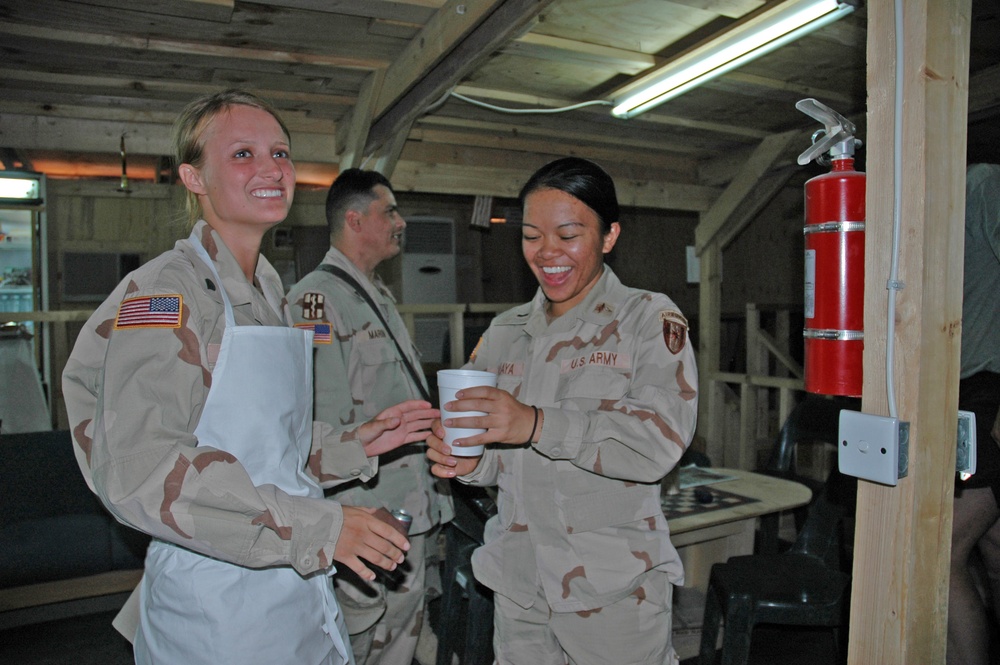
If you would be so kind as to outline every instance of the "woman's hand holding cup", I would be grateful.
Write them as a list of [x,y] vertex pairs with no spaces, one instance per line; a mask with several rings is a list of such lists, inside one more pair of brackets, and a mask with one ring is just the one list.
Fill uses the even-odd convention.
[[[483,445],[486,441],[476,440],[477,435],[484,435],[489,427],[481,423],[483,417],[490,415],[486,411],[471,407],[464,398],[471,388],[474,394],[477,388],[495,388],[497,381],[497,374],[489,372],[461,369],[438,371],[437,375],[441,409],[441,421],[444,426],[444,441],[452,450],[451,454],[455,456],[476,457],[483,455]],[[458,440],[469,445],[455,445]],[[446,409],[444,405],[450,405],[452,409]],[[463,399],[458,399],[458,394],[462,394]]]
[[432,462],[431,471],[433,475],[443,478],[452,478],[459,475],[466,475],[475,470],[481,460],[481,456],[470,457],[466,456],[457,457],[452,454],[453,448],[444,442],[445,430],[440,421],[435,421],[430,433],[426,440],[427,448],[426,455]]

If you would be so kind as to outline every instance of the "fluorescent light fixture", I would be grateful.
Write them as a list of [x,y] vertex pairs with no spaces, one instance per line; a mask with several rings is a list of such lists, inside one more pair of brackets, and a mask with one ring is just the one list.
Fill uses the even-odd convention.
[[614,93],[612,115],[623,118],[633,117],[712,79],[770,52],[844,16],[854,10],[853,6],[837,0],[789,0],[781,3],[771,3],[738,22],[721,34],[686,51],[655,71],[620,89]]
[[5,177],[0,176],[0,199],[16,200],[23,201],[36,201],[40,199],[39,190],[39,183],[38,179]]

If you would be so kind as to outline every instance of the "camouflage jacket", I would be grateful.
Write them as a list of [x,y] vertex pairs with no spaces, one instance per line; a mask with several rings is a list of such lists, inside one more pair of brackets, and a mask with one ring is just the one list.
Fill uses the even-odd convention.
[[682,564],[672,544],[660,502],[660,480],[675,466],[694,434],[697,410],[697,376],[694,351],[687,337],[686,320],[667,296],[625,287],[606,265],[604,273],[582,303],[549,324],[543,309],[544,297],[540,290],[533,301],[496,317],[483,337],[467,367],[498,372],[498,385],[522,402],[542,407],[545,421],[538,442],[528,446],[490,445],[475,472],[459,480],[477,485],[497,485],[499,514],[486,525],[486,544],[473,554],[476,579],[526,608],[535,601],[539,579],[550,608],[560,612],[592,610],[617,601],[636,591],[648,571],[662,571],[675,585],[683,582]]
[[[400,358],[396,345],[366,301],[348,284],[328,272],[316,270],[303,278],[288,294],[289,307],[296,325],[315,329],[317,324],[330,324],[314,337],[314,411],[317,419],[347,427],[368,420],[384,409],[407,399],[421,399],[421,393]],[[351,505],[406,509],[413,517],[410,534],[418,534],[450,519],[453,513],[449,488],[445,481],[437,480],[431,475],[423,443],[406,445],[381,457],[378,477],[341,486],[331,496],[345,505]],[[395,300],[380,279],[373,283],[336,248],[331,248],[321,263],[339,267],[355,279],[378,306],[413,367],[420,373],[420,357],[395,306]],[[421,382],[426,390],[426,382],[421,374]]]
[[[89,485],[119,520],[153,536],[220,559],[251,567],[290,565],[303,574],[330,567],[342,524],[340,505],[321,499],[291,496],[271,485],[254,486],[243,467],[216,449],[199,446],[194,434],[208,392],[225,325],[224,308],[215,279],[187,238],[127,276],[84,325],[63,373],[63,390],[79,463]],[[194,229],[214,262],[231,301],[237,325],[285,326],[291,324],[279,277],[263,256],[259,258],[253,287],[221,239],[203,220]],[[376,474],[377,460],[369,460],[354,434],[316,421],[307,472],[325,487]],[[147,305],[152,298],[176,305],[154,315],[133,309],[136,303]],[[192,538],[182,536],[172,525],[191,524]]]

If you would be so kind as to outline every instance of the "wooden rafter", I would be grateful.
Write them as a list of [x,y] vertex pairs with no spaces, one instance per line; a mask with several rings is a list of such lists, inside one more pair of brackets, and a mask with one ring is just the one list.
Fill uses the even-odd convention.
[[[370,152],[400,132],[408,132],[415,119],[433,102],[437,100],[499,47],[523,31],[552,0],[494,0],[488,3],[467,3],[464,16],[470,12],[470,8],[488,4],[474,18],[482,21],[477,24],[472,20],[457,20],[452,14],[460,3],[450,2],[439,10],[440,20],[429,22],[424,31],[429,37],[413,39],[408,51],[420,50],[428,43],[436,44],[437,57],[418,57],[416,52],[397,60],[387,73],[385,86],[376,111],[379,116],[371,131],[365,150]],[[459,23],[470,29],[466,32],[451,25],[444,31],[444,25]],[[450,42],[440,40],[443,34],[451,38]],[[438,42],[428,41],[430,36],[437,36]]]

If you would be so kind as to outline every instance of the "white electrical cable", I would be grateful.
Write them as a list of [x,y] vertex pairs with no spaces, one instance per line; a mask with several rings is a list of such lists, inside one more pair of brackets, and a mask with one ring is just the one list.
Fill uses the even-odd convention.
[[898,280],[898,269],[902,196],[901,192],[903,123],[903,33],[902,0],[894,0],[895,53],[894,128],[893,170],[894,188],[892,248],[890,274],[888,283],[886,366],[886,385],[889,413],[890,417],[897,418],[897,413],[894,380],[894,349],[896,301],[896,293],[903,286]]
[[[557,108],[505,108],[470,98],[450,89],[423,111],[425,115],[433,112],[442,106],[449,97],[454,97],[473,105],[497,112],[512,114],[548,114],[561,113],[595,105],[603,105],[610,106],[614,104],[610,101],[604,100],[593,100]],[[369,155],[362,161],[361,168],[363,168],[374,155]]]
[[579,103],[564,107],[554,108],[506,108],[473,99],[456,92],[451,92],[451,96],[471,104],[487,109],[499,112],[513,114],[549,114],[566,112],[593,105],[612,105],[612,101],[600,100],[593,100]]

